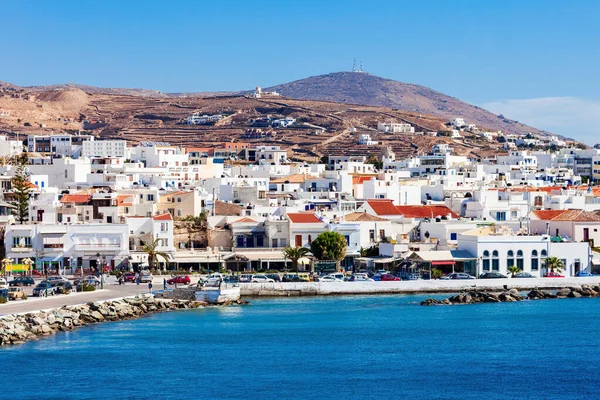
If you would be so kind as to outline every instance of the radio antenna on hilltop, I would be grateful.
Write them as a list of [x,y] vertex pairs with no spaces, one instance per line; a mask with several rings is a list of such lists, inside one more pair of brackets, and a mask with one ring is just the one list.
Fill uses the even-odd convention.
[[354,57],[353,63],[353,67],[352,72],[357,72],[356,62],[356,58]]
[[361,72],[362,74],[363,70],[362,62],[361,60],[360,65],[359,72]]

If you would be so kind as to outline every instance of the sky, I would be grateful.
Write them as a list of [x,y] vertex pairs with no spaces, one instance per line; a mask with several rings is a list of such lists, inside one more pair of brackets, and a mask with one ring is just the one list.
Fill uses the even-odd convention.
[[600,1],[506,0],[499,1],[449,0],[392,1],[316,0],[295,1],[275,0],[187,0],[156,1],[86,0],[56,1],[3,0],[2,4],[0,80],[24,86],[69,83],[106,87],[132,87],[174,92],[249,90],[257,85],[265,87],[325,73],[351,70],[354,57],[361,61],[366,72],[395,80],[423,85],[530,125],[592,144],[598,142],[595,118],[600,112],[600,82],[597,77],[600,54],[597,45],[600,38]]

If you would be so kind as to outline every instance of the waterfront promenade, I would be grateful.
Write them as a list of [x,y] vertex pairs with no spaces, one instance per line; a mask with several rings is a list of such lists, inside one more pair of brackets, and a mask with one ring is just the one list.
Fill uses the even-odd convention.
[[[564,287],[576,287],[583,284],[596,285],[600,284],[600,276],[596,277],[572,278],[489,279],[461,280],[425,280],[382,282],[329,282],[241,283],[241,295],[248,297],[271,296],[317,296],[340,295],[415,294],[422,293],[454,293],[466,290],[503,290],[505,286],[509,289],[514,288],[519,290],[544,289],[558,289]],[[138,285],[131,283],[118,285],[111,277],[105,285],[103,290],[48,297],[30,297],[25,301],[11,301],[5,304],[0,304],[0,316],[56,308],[67,305],[77,305],[89,302],[109,300],[149,293],[147,284]],[[163,290],[163,277],[155,276],[153,282],[153,292]],[[27,288],[29,293],[32,288]]]

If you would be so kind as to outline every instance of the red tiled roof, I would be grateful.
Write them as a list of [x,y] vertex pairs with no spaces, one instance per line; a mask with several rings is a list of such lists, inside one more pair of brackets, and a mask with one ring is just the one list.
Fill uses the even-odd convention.
[[354,212],[345,215],[343,216],[343,220],[352,222],[353,221],[359,222],[368,221],[388,221],[387,219],[378,217],[365,212]]
[[406,218],[433,218],[450,215],[453,218],[459,218],[459,215],[454,212],[446,206],[438,205],[412,205],[408,206],[396,206],[397,210]]
[[172,217],[170,213],[166,213],[164,214],[152,216],[153,220],[161,220],[159,221],[166,220],[172,220]]
[[[131,206],[132,204],[132,195],[118,195],[117,198],[118,206]],[[128,200],[130,201],[125,201]]]
[[287,216],[291,222],[296,223],[322,223],[322,221],[318,218],[317,218],[315,214],[311,213],[288,213]]
[[401,213],[393,203],[392,200],[386,199],[376,200],[367,200],[368,205],[370,206],[377,215],[401,215]]
[[234,223],[255,223],[258,222],[250,218],[246,217],[245,217],[243,218],[242,218],[233,222]]
[[600,215],[582,210],[537,210],[532,212],[541,220],[560,221],[588,222],[600,222]]
[[532,212],[538,219],[543,220],[551,220],[565,212],[567,210],[536,210]]
[[361,184],[372,179],[372,178],[377,177],[374,175],[355,175],[351,178],[353,178],[353,184]]
[[64,203],[73,203],[84,204],[89,202],[91,198],[91,194],[64,194],[59,202]]

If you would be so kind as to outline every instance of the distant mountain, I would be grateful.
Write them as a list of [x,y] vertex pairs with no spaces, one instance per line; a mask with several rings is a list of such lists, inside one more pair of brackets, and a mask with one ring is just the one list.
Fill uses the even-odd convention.
[[287,97],[305,100],[316,100],[385,107],[407,111],[428,114],[443,118],[449,121],[456,117],[462,117],[468,122],[489,129],[518,134],[530,132],[540,134],[549,134],[543,131],[492,113],[482,108],[470,104],[423,86],[400,82],[375,76],[367,73],[353,72],[338,72],[303,79],[271,87],[265,90],[275,90]]

